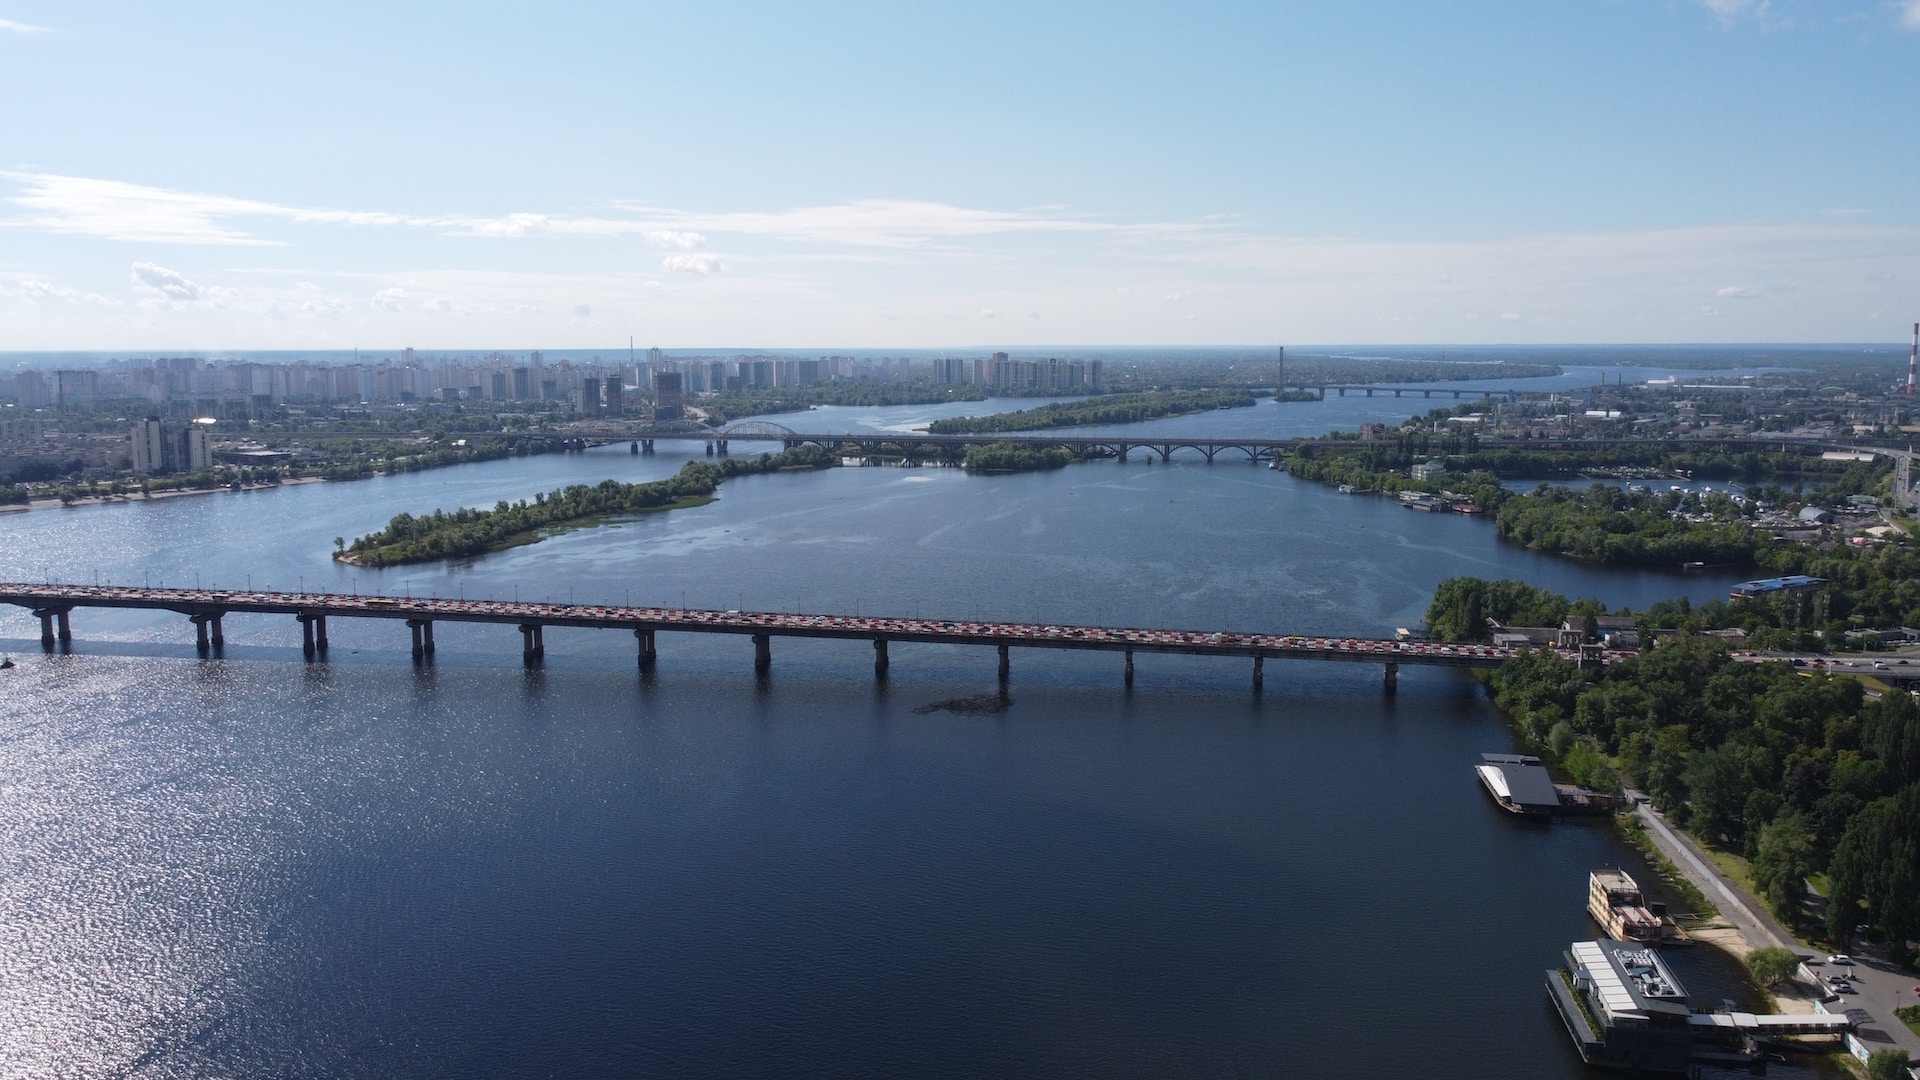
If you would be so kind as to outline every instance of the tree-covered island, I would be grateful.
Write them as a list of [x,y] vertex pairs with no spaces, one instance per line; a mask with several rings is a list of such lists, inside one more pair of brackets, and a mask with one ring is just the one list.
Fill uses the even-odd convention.
[[932,422],[927,429],[930,434],[974,434],[1045,430],[1066,427],[1128,423],[1224,408],[1252,406],[1259,396],[1271,396],[1268,392],[1235,387],[1200,390],[1181,390],[1110,394],[1069,402],[1056,402],[1030,409],[977,417],[959,417]]
[[809,445],[774,454],[764,454],[756,458],[688,462],[673,478],[629,485],[609,479],[594,485],[573,485],[513,503],[502,500],[490,509],[468,509],[417,516],[405,513],[393,517],[386,528],[348,543],[338,540],[334,559],[357,566],[377,567],[475,556],[539,540],[546,532],[598,519],[696,506],[709,501],[722,481],[731,477],[793,469],[819,469],[837,464],[833,456],[821,447]]

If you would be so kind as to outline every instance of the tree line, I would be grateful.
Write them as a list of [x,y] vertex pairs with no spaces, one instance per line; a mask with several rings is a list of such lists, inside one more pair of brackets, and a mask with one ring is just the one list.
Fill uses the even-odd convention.
[[[1825,874],[1830,884],[1825,929],[1832,940],[1846,942],[1859,922],[1886,932],[1896,959],[1911,959],[1910,941],[1920,936],[1920,704],[1900,689],[1869,700],[1860,681],[1775,663],[1736,662],[1719,639],[1678,636],[1628,660],[1589,671],[1551,651],[1525,652],[1489,676],[1496,702],[1530,739],[1555,751],[1567,772],[1584,785],[1607,790],[1624,781],[1645,790],[1656,804],[1707,844],[1744,856],[1763,897],[1782,919],[1804,926],[1810,922],[1805,884],[1810,875]],[[1520,583],[1461,578],[1442,583],[1428,617],[1435,634],[1467,634],[1476,620],[1504,615],[1545,625],[1598,608],[1595,600],[1575,603]]]
[[1057,402],[1036,408],[976,417],[960,417],[935,421],[927,427],[930,434],[971,434],[1044,430],[1065,427],[1129,423],[1226,407],[1253,406],[1257,394],[1245,388],[1217,388],[1205,390],[1153,391],[1140,393],[1111,394],[1070,402]]

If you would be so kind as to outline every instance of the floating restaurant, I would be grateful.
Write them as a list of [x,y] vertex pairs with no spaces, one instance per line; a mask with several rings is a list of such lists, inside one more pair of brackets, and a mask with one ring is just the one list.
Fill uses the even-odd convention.
[[1623,798],[1572,786],[1555,784],[1540,758],[1530,755],[1482,754],[1482,764],[1474,766],[1481,782],[1501,808],[1518,815],[1530,817],[1548,817],[1561,814],[1610,814],[1626,804]]
[[1655,949],[1639,943],[1603,940],[1572,943],[1566,957],[1567,967],[1547,972],[1547,990],[1584,1061],[1591,1065],[1643,1072],[1684,1074],[1694,1065],[1746,1066],[1760,1060],[1770,1040],[1791,1036],[1842,1036],[1855,1027],[1849,1016],[1823,1014],[1756,1014],[1736,1011],[1694,1012],[1687,993]]

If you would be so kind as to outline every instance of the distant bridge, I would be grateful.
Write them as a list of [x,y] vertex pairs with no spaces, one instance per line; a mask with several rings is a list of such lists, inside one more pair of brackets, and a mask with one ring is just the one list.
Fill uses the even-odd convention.
[[[1251,463],[1272,460],[1311,439],[1221,438],[1141,435],[1129,436],[1031,432],[936,435],[921,431],[889,432],[808,433],[765,420],[749,420],[714,428],[695,421],[675,421],[661,425],[604,421],[571,424],[554,438],[597,444],[629,441],[638,453],[653,453],[657,441],[704,443],[708,454],[727,455],[735,442],[778,442],[784,450],[813,444],[840,456],[879,456],[953,464],[962,460],[968,447],[995,444],[1008,444],[1037,450],[1066,449],[1081,457],[1107,457],[1124,461],[1139,453],[1166,461],[1179,449],[1195,450],[1211,462],[1222,452]],[[487,433],[471,433],[466,438],[487,437]]]
[[1361,393],[1368,397],[1389,394],[1396,398],[1417,394],[1425,398],[1448,396],[1457,400],[1464,397],[1477,397],[1483,400],[1499,398],[1509,402],[1515,401],[1523,391],[1509,388],[1408,386],[1372,384],[1290,384],[1279,387],[1281,392],[1294,391],[1317,392],[1323,400],[1331,390],[1343,398],[1350,392]]
[[[410,630],[414,661],[428,664],[435,652],[434,625],[441,621],[489,623],[516,627],[522,635],[524,663],[535,666],[545,659],[544,628],[550,626],[629,630],[636,636],[639,666],[650,669],[656,661],[656,635],[666,631],[750,636],[756,674],[769,672],[773,636],[870,641],[877,678],[887,676],[890,642],[995,646],[1000,680],[1008,679],[1012,647],[1118,652],[1124,654],[1125,683],[1132,685],[1135,652],[1252,658],[1254,690],[1261,690],[1266,659],[1337,661],[1382,664],[1386,692],[1395,692],[1399,664],[1478,668],[1501,666],[1521,651],[1501,646],[1341,637],[900,618],[425,598],[115,586],[0,584],[0,602],[29,608],[41,621],[41,643],[47,651],[72,648],[71,613],[78,608],[125,608],[173,611],[186,616],[194,627],[200,655],[218,655],[224,646],[223,619],[232,614],[292,615],[301,627],[303,652],[309,660],[323,659],[328,647],[327,620],[333,616],[402,620]],[[1587,663],[1609,662],[1631,655],[1589,647],[1564,653]]]

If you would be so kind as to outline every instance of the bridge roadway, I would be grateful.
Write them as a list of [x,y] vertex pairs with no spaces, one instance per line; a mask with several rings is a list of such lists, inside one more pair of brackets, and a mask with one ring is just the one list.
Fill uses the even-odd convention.
[[1372,398],[1377,393],[1384,395],[1390,393],[1396,398],[1418,394],[1425,398],[1449,396],[1457,400],[1466,397],[1478,397],[1484,400],[1499,397],[1509,402],[1516,401],[1521,391],[1509,388],[1412,386],[1384,384],[1287,384],[1279,388],[1283,393],[1287,391],[1316,391],[1324,401],[1329,390],[1344,398],[1350,390]]
[[[764,674],[771,666],[771,639],[777,636],[871,641],[877,676],[886,676],[890,642],[989,645],[998,648],[1000,679],[1008,678],[1012,647],[1093,650],[1124,653],[1126,683],[1132,685],[1134,652],[1252,658],[1254,688],[1261,689],[1265,659],[1312,660],[1382,664],[1387,693],[1394,692],[1400,663],[1470,668],[1497,666],[1512,658],[1518,650],[1493,646],[1376,639],[945,620],[427,598],[54,584],[0,584],[0,602],[27,607],[41,620],[43,648],[71,648],[70,614],[76,608],[128,608],[175,611],[190,618],[203,656],[224,646],[222,618],[235,613],[291,615],[301,624],[305,654],[310,660],[326,653],[329,616],[403,620],[410,628],[413,659],[426,663],[434,653],[433,626],[438,620],[515,625],[523,636],[523,660],[530,665],[545,659],[543,628],[550,626],[631,630],[637,639],[640,667],[649,668],[656,662],[655,635],[661,631],[747,635],[754,641],[756,672]],[[1631,654],[1588,652],[1587,660],[1613,661]]]
[[[959,462],[968,446],[1008,443],[1035,449],[1066,448],[1081,456],[1104,455],[1125,460],[1137,450],[1167,462],[1176,450],[1193,449],[1210,462],[1221,452],[1235,452],[1233,460],[1270,461],[1302,445],[1351,446],[1308,437],[1266,438],[1153,435],[1145,428],[1136,436],[1073,434],[1067,431],[939,435],[922,432],[802,432],[765,420],[740,421],[719,429],[692,422],[661,428],[630,421],[575,421],[552,433],[477,431],[447,433],[446,438],[540,440],[584,446],[631,441],[637,451],[651,451],[656,440],[703,442],[709,453],[728,453],[730,442],[777,442],[785,449],[813,443],[835,453],[903,453],[910,458]],[[1881,447],[1778,435],[1764,439],[1722,436],[1661,439],[1570,437],[1550,438],[1472,437],[1471,450],[1581,451],[1654,444],[1677,449],[1709,447],[1753,449],[1857,449],[1900,455]],[[1443,456],[1461,451],[1442,442],[1431,453]]]

